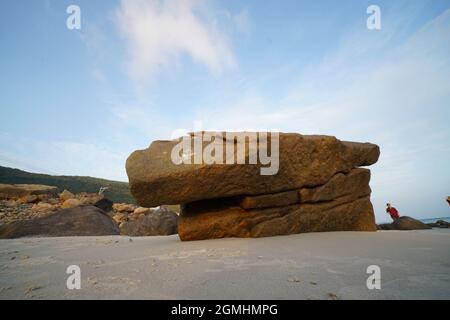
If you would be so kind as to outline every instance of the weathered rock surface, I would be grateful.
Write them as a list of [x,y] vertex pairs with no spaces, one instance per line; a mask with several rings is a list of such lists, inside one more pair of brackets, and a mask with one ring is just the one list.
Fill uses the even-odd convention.
[[61,206],[63,209],[76,207],[82,205],[82,203],[79,199],[73,198],[71,198],[64,201]]
[[342,197],[354,195],[358,196],[365,195],[370,195],[371,191],[369,186],[370,176],[370,170],[361,168],[357,168],[350,171],[348,174],[338,173],[332,177],[329,181],[320,187],[312,188],[303,188],[299,190],[299,195],[302,203],[310,203],[328,201]]
[[108,212],[112,210],[114,202],[106,198],[102,198],[93,203],[94,206],[106,212]]
[[256,196],[248,196],[244,197],[240,203],[240,206],[244,209],[250,209],[263,208],[284,206],[294,204],[299,202],[299,197],[298,193],[295,189],[294,191],[288,191],[277,193],[271,194],[267,194]]
[[64,191],[59,194],[60,201],[61,200],[63,202],[69,199],[75,198],[75,195],[69,191],[67,190],[62,190]]
[[39,202],[40,199],[39,199],[38,195],[27,195],[20,198],[19,201],[24,204],[29,203],[34,203]]
[[94,206],[79,206],[73,208],[63,209],[44,217],[27,220],[17,221],[0,226],[0,238],[18,238],[28,236],[46,236],[50,237],[69,236],[88,236],[119,235],[119,229],[117,225],[105,212]]
[[[276,175],[261,175],[262,163],[248,164],[249,154],[248,147],[245,151],[245,164],[174,164],[171,159],[172,150],[181,140],[153,142],[148,149],[133,152],[128,159],[126,166],[130,184],[130,189],[140,205],[150,207],[165,204],[182,204],[180,216],[178,220],[178,232],[181,240],[193,240],[228,237],[259,237],[318,231],[376,231],[373,209],[370,199],[370,170],[358,167],[374,164],[380,155],[378,146],[368,143],[344,142],[329,136],[310,136],[280,133],[279,138],[279,167]],[[226,148],[231,148],[236,156],[243,143],[237,140],[220,137],[224,143],[224,157]]]
[[431,229],[432,227],[416,219],[406,216],[401,216],[400,218],[389,224],[380,224],[376,227],[381,230],[412,230]]
[[122,235],[137,236],[147,236],[168,235],[177,234],[177,225],[178,215],[172,211],[166,208],[159,208],[157,209],[152,209],[150,213],[146,215],[135,220],[128,221],[123,223],[120,227],[120,231]]
[[33,195],[44,195],[42,194],[51,195],[57,195],[58,188],[53,186],[30,184],[0,184],[0,199],[18,199],[26,196]]
[[[249,198],[254,199],[280,199],[288,204],[279,207],[276,202],[261,201],[259,207],[253,204],[258,201],[253,200],[251,206],[236,197],[232,197],[224,199],[213,199],[183,204],[179,220],[178,232],[181,240],[194,240],[227,237],[259,237],[307,232],[342,231],[376,231],[373,209],[370,199],[371,191],[369,185],[370,173],[368,169],[357,168],[352,170],[347,174],[338,173],[322,186],[314,188],[303,188],[297,191],[291,191]],[[290,196],[293,192],[297,197]]]
[[201,208],[201,204],[185,205],[179,218],[178,233],[181,240],[195,240],[228,237],[260,237],[308,232],[341,231],[376,231],[372,204],[367,196],[354,201],[345,203],[334,201],[316,204],[300,204],[282,207],[246,210],[238,206],[224,206],[219,204],[215,209],[211,204]]
[[428,223],[426,224],[432,228],[450,228],[450,223],[442,220],[438,220],[437,222],[433,223]]
[[17,221],[28,220],[45,217],[63,208],[71,208],[83,205],[93,205],[110,214],[111,215],[115,215],[112,211],[113,202],[104,196],[97,193],[92,193],[82,192],[78,194],[74,194],[67,190],[60,193],[42,194],[35,195],[35,194],[26,195],[19,198],[12,198],[5,200],[0,200],[0,225],[6,224]]
[[[258,164],[245,164],[174,164],[171,159],[171,151],[181,140],[153,142],[148,149],[135,151],[127,159],[126,166],[131,192],[141,206],[148,207],[154,207],[166,204],[180,204],[200,200],[241,195],[255,195],[275,193],[308,187],[321,186],[327,182],[337,173],[347,173],[355,167],[371,165],[377,161],[379,156],[379,146],[367,143],[344,142],[330,136],[310,136],[291,133],[279,133],[279,169],[276,175],[260,175],[260,168],[265,166]],[[224,139],[224,150],[234,148],[240,143]]]
[[393,222],[394,228],[396,230],[414,230],[427,229],[431,229],[431,227],[420,221],[410,217],[406,216],[403,216]]
[[128,221],[128,214],[123,212],[118,212],[114,214],[113,214],[112,218],[120,227],[120,224],[125,222]]
[[129,212],[127,213],[133,212],[136,208],[136,206],[132,204],[122,203],[114,203],[113,206],[113,210],[119,212]]
[[136,215],[147,214],[148,214],[152,211],[150,210],[152,209],[143,207],[139,207],[135,209],[133,213]]
[[80,200],[81,204],[86,205],[93,205],[99,201],[105,198],[105,196],[101,194],[96,193],[92,193],[82,192],[75,197]]
[[435,224],[438,226],[436,227],[443,228],[450,228],[450,223],[446,221],[442,220],[437,220]]
[[32,210],[39,212],[48,212],[55,211],[59,209],[59,206],[53,205],[49,203],[44,202],[40,202],[36,204],[35,203],[32,207]]

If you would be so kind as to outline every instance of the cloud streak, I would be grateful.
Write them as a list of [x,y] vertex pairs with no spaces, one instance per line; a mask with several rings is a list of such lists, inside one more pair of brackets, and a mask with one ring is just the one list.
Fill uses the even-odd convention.
[[182,55],[186,54],[196,62],[204,65],[214,74],[220,74],[225,70],[236,66],[235,58],[225,35],[217,29],[212,18],[207,16],[206,10],[202,10],[201,3],[197,1],[153,0],[138,0],[128,1],[122,0],[120,6],[116,11],[117,25],[122,37],[126,41],[128,54],[127,71],[134,80],[139,82],[147,80],[158,74],[163,70],[178,64]]

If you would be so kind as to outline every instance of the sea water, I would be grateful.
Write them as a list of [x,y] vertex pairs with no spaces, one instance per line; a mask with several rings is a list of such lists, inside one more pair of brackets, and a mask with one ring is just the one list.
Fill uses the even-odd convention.
[[450,223],[450,217],[442,217],[438,218],[434,218],[422,219],[419,220],[425,223],[434,223],[439,220],[442,220]]

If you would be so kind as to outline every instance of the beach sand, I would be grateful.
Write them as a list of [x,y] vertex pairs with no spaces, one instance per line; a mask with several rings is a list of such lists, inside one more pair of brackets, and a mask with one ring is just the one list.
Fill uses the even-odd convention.
[[[26,238],[10,240],[0,240],[0,299],[334,299],[450,299],[450,232],[449,228],[415,231],[343,232],[315,233],[252,239],[223,239],[187,242],[181,242],[177,236],[131,238],[124,236],[47,238]],[[68,290],[66,286],[66,268],[70,265],[78,265],[81,269],[81,290]],[[366,272],[368,265],[378,265],[381,269],[381,290],[368,290],[365,282],[369,276]]]

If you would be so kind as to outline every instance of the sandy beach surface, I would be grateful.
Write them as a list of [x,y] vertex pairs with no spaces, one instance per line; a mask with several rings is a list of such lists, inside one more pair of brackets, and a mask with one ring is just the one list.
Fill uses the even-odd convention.
[[[223,239],[187,242],[181,242],[177,236],[132,238],[123,236],[47,238],[26,238],[10,240],[0,240],[0,299],[7,299],[450,299],[450,229],[434,229],[418,231],[345,232],[316,233],[252,239]],[[69,265],[78,265],[81,270],[81,290],[69,290],[66,285],[67,277],[66,270]],[[368,265],[378,265],[381,270],[381,290],[369,290],[366,285]]]

